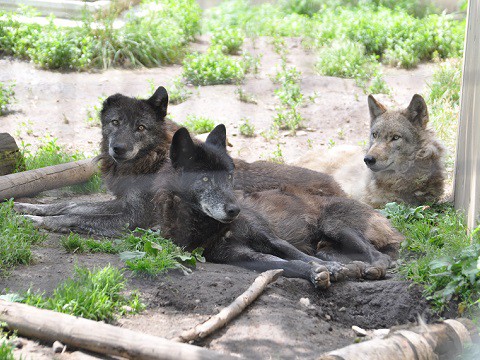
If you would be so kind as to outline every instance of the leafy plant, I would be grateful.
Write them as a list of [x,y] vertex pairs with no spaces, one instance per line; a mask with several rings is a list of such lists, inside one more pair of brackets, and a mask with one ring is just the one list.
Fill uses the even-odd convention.
[[41,234],[28,220],[16,214],[13,209],[13,199],[0,204],[0,276],[6,276],[9,270],[15,266],[21,264],[29,264],[32,258],[31,247],[33,244],[37,244],[41,242],[45,239],[45,235]]
[[15,96],[14,87],[16,85],[12,84],[8,85],[4,83],[0,82],[0,116],[5,114],[9,105],[14,101],[14,94]]
[[107,97],[106,95],[101,95],[103,96],[98,97],[97,104],[93,105],[93,107],[92,108],[87,110],[87,121],[86,119],[87,124],[88,124],[92,126],[100,126],[101,124],[101,120],[100,116],[103,105],[103,103]]
[[224,28],[214,32],[211,39],[211,46],[219,46],[225,54],[237,54],[240,50],[244,42],[245,37],[243,31],[237,28]]
[[124,295],[126,284],[122,271],[109,265],[102,269],[95,269],[92,271],[86,268],[75,267],[75,272],[73,277],[68,279],[54,290],[52,296],[47,297],[35,294],[29,291],[25,294],[22,302],[38,307],[98,321],[112,322],[118,315],[122,315],[128,312],[136,313],[143,310],[144,306],[139,299],[138,294],[134,293],[127,297]]
[[459,312],[473,306],[478,301],[478,271],[474,270],[473,265],[477,266],[477,261],[480,255],[480,240],[478,236],[478,230],[470,236],[469,235],[462,215],[455,212],[452,206],[448,204],[429,206],[421,206],[413,208],[395,203],[385,205],[384,213],[396,228],[404,234],[406,239],[401,245],[398,267],[400,273],[407,278],[424,285],[426,296],[432,300],[437,310],[442,310],[450,299],[456,298],[460,305]]
[[213,47],[203,54],[196,53],[186,56],[183,62],[183,76],[186,80],[194,85],[205,85],[228,84],[241,82],[245,76],[245,69],[240,61],[223,53],[218,47]]
[[192,270],[186,266],[195,266],[197,261],[204,262],[205,260],[202,255],[203,249],[196,249],[190,253],[183,250],[168,239],[163,238],[158,231],[137,229],[123,238],[124,247],[126,250],[120,253],[121,259],[125,261],[127,266],[132,270],[139,272],[143,272],[152,275],[156,275],[164,272],[170,269],[179,269],[188,275]]
[[194,115],[189,114],[191,115],[187,115],[186,122],[182,124],[192,132],[196,134],[201,134],[211,132],[215,126],[215,122],[211,119],[206,117]]
[[239,129],[241,134],[246,137],[254,137],[255,135],[255,128],[248,118],[242,118],[243,122],[240,125]]
[[15,360],[15,357],[13,352],[14,348],[14,346],[8,342],[8,340],[4,338],[0,337],[0,359],[7,360]]

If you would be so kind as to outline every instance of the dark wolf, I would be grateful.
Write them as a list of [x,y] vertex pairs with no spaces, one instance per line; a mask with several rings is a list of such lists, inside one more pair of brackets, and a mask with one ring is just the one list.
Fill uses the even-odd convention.
[[[383,278],[391,259],[388,253],[395,254],[403,237],[389,225],[388,220],[371,208],[356,201],[342,197],[326,196],[314,188],[300,188],[288,185],[272,190],[266,190],[248,193],[234,191],[235,164],[226,151],[226,133],[224,125],[218,125],[209,135],[205,143],[195,143],[185,128],[179,129],[173,137],[170,153],[171,163],[167,164],[159,171],[155,184],[157,191],[154,202],[159,225],[163,235],[190,251],[200,246],[205,249],[204,254],[208,261],[238,265],[254,270],[283,269],[285,276],[303,278],[320,287],[329,287],[331,277],[341,277],[353,270],[363,277],[371,279]],[[352,266],[347,269],[339,261]]]
[[[100,170],[107,188],[115,197],[113,201],[84,203],[36,204],[16,203],[15,208],[18,212],[25,213],[37,225],[54,231],[67,232],[71,231],[108,236],[115,236],[127,227],[133,230],[137,227],[148,228],[154,226],[151,183],[155,173],[161,169],[167,159],[172,136],[179,127],[174,123],[166,118],[168,103],[168,94],[164,87],[159,87],[149,99],[143,100],[116,94],[109,97],[104,101],[101,113],[102,135],[99,158]],[[276,188],[282,184],[289,184],[293,186],[315,185],[318,191],[326,195],[343,195],[343,192],[331,176],[300,168],[264,162],[249,163],[235,159],[237,170],[236,188],[246,192]]]
[[347,146],[335,147],[327,154],[322,155],[310,153],[296,161],[297,165],[331,174],[340,185],[345,192],[353,198],[376,207],[382,207],[389,202],[402,202],[413,205],[417,205],[440,201],[444,192],[445,171],[443,161],[444,147],[436,138],[432,130],[427,127],[429,117],[426,103],[420,95],[414,95],[407,108],[399,110],[388,110],[370,94],[368,101],[370,116],[370,141],[367,151],[357,146]]

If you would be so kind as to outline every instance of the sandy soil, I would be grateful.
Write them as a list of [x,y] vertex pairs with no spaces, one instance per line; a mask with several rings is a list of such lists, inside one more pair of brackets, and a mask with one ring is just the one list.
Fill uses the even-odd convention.
[[[352,324],[369,329],[388,327],[412,321],[419,315],[430,319],[430,311],[418,287],[396,279],[393,273],[384,281],[335,283],[329,291],[319,291],[304,280],[282,278],[270,286],[266,292],[236,320],[198,345],[252,359],[313,359],[323,352],[350,344],[354,341]],[[100,128],[86,124],[87,112],[100,103],[98,98],[119,92],[131,96],[150,96],[149,80],[168,88],[183,69],[179,66],[134,70],[111,70],[94,73],[63,73],[40,70],[28,63],[4,58],[0,60],[0,81],[15,81],[16,102],[8,115],[0,118],[0,131],[12,133],[17,141],[35,145],[47,134],[57,138],[60,144],[91,154],[95,154],[100,138]],[[118,320],[120,326],[167,338],[171,338],[217,312],[245,290],[257,275],[253,272],[227,265],[201,264],[189,277],[175,272],[153,278],[138,277],[129,273],[129,289],[139,289],[147,310],[141,314]],[[320,155],[332,142],[356,144],[367,140],[369,120],[365,93],[350,80],[319,76],[314,72],[315,54],[306,52],[297,38],[288,42],[288,61],[302,72],[302,91],[307,96],[316,94],[314,101],[306,101],[302,113],[306,120],[305,129],[292,136],[285,132],[280,133],[281,147],[285,160],[291,161],[312,147]],[[258,39],[255,44],[246,46],[251,53],[263,55],[259,74],[248,76],[242,87],[257,98],[257,104],[243,104],[235,94],[236,85],[212,86],[191,89],[193,94],[189,101],[168,107],[171,118],[178,122],[184,121],[187,114],[202,115],[226,124],[233,156],[248,160],[269,159],[278,146],[276,141],[266,141],[261,135],[251,139],[240,136],[238,126],[242,118],[248,117],[258,133],[269,128],[278,102],[274,95],[275,86],[270,79],[281,62],[266,39]],[[75,264],[93,267],[111,263],[120,267],[124,266],[116,255],[67,254],[59,244],[59,234],[49,234],[48,241],[34,249],[34,264],[17,267],[8,278],[0,279],[0,291],[20,292],[29,289],[50,292],[57,284],[71,275]],[[430,63],[409,71],[390,68],[384,68],[385,79],[392,90],[392,95],[378,95],[379,99],[389,106],[406,106],[414,93],[423,93],[434,69]],[[39,344],[23,339],[23,348],[16,351],[34,359],[52,359],[51,344]],[[208,46],[205,38],[193,45],[200,50]],[[56,193],[42,201],[58,201],[63,196]],[[76,358],[69,352],[57,358]],[[109,195],[94,195],[98,200]]]

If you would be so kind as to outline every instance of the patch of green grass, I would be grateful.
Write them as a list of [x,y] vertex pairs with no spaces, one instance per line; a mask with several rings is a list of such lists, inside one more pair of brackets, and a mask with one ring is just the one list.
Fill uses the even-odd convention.
[[186,266],[195,266],[197,261],[204,262],[205,260],[202,255],[203,249],[196,249],[190,253],[183,250],[171,241],[162,237],[159,232],[151,230],[136,229],[135,231],[127,235],[122,239],[124,251],[119,255],[126,263],[127,267],[134,271],[145,273],[151,275],[157,275],[171,269],[180,269],[186,274],[190,273],[191,269]]
[[0,116],[5,114],[7,110],[9,105],[13,102],[15,98],[14,97],[15,94],[14,89],[15,84],[10,84],[8,85],[4,83],[0,82]]
[[277,143],[276,148],[277,149],[273,151],[272,155],[268,160],[272,162],[280,164],[284,164],[285,162],[283,155],[282,149],[280,143]]
[[189,114],[191,115],[187,115],[186,122],[181,125],[183,125],[189,130],[194,133],[197,134],[201,134],[210,132],[214,129],[215,125],[215,121],[209,118],[201,116],[193,115]]
[[173,81],[173,85],[169,87],[168,91],[169,99],[169,103],[175,105],[175,104],[179,104],[185,101],[192,95],[192,91],[189,90],[183,82],[181,78],[178,78]]
[[8,271],[17,265],[24,264],[29,264],[32,258],[31,245],[40,243],[45,239],[45,235],[43,235],[34,227],[32,223],[15,213],[13,209],[13,200],[0,203],[0,277],[8,274]]
[[67,252],[72,253],[85,253],[83,252],[98,253],[96,252],[115,254],[120,252],[121,250],[120,244],[106,239],[101,240],[101,241],[90,238],[84,238],[80,235],[75,233],[70,233],[69,235],[63,236],[60,240],[61,244]]
[[240,134],[246,137],[254,137],[255,135],[255,127],[250,121],[248,118],[242,118],[241,121],[242,121],[239,127]]
[[[24,160],[24,163],[17,165],[17,172],[20,171],[31,170],[54,165],[85,159],[85,155],[77,151],[70,152],[62,145],[58,144],[58,139],[47,136],[41,140],[41,144],[34,153],[31,149],[31,145],[21,142],[20,151]],[[79,193],[89,193],[102,191],[102,182],[99,174],[94,174],[90,180],[83,184],[74,185],[69,188],[73,191]]]
[[149,67],[180,62],[187,50],[187,45],[200,30],[201,9],[195,0],[162,0],[160,1],[144,1],[137,10],[127,15],[125,25],[119,28],[114,26],[114,20],[121,9],[111,9],[106,17],[96,21],[90,14],[85,14],[80,27],[63,27],[55,25],[52,20],[47,26],[23,23],[18,20],[19,13],[25,16],[24,11],[17,13],[0,11],[0,48],[6,53],[14,56],[31,60],[42,67],[52,69],[77,69],[104,68],[115,66],[124,66],[128,67],[143,66]]
[[13,352],[14,348],[14,346],[8,342],[7,338],[0,337],[0,359],[5,360],[15,360],[15,357]]
[[400,273],[407,278],[417,283],[424,285],[427,298],[431,300],[437,310],[442,310],[451,299],[456,300],[459,304],[460,313],[477,305],[480,297],[480,271],[478,267],[480,255],[480,240],[478,227],[473,233],[469,235],[462,215],[456,212],[451,205],[447,204],[428,206],[421,206],[413,208],[395,203],[386,204],[384,214],[391,220],[393,225],[405,235],[406,239],[401,245],[398,267]]
[[140,301],[138,294],[134,293],[127,297],[124,294],[126,286],[126,281],[121,270],[108,265],[106,268],[90,270],[86,268],[75,267],[74,276],[58,286],[54,291],[52,295],[47,297],[43,295],[34,294],[29,291],[24,297],[23,302],[34,306],[97,321],[113,322],[117,316],[129,313],[136,313],[143,310],[144,306]]
[[234,58],[223,53],[219,47],[211,47],[205,54],[196,53],[186,56],[183,62],[183,76],[186,80],[188,82],[194,85],[206,85],[229,84],[241,82],[245,76],[245,69],[241,61]]
[[[364,45],[347,40],[345,41],[334,41],[319,50],[318,59],[316,66],[317,71],[322,75],[356,79],[356,84],[365,89],[369,80],[377,76],[379,71],[379,66],[375,55],[366,55]],[[380,79],[376,81],[382,81]]]
[[238,54],[244,42],[245,36],[242,30],[235,28],[223,28],[214,32],[211,39],[211,46],[219,46],[225,54]]

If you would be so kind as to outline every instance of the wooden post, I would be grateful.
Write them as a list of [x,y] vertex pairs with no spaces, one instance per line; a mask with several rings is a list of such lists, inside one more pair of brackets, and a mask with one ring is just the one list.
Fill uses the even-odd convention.
[[480,87],[480,2],[471,0],[468,5],[467,26],[465,43],[460,117],[458,135],[455,169],[454,192],[455,209],[463,210],[467,218],[468,229],[472,230],[478,223],[478,218],[480,207]]
[[12,173],[15,171],[17,166],[21,166],[23,163],[23,159],[16,143],[14,139],[10,134],[6,133],[0,133],[0,175],[4,175]]

